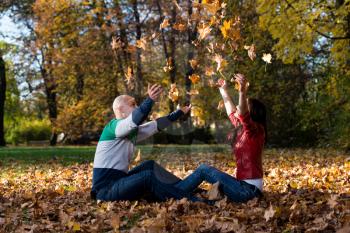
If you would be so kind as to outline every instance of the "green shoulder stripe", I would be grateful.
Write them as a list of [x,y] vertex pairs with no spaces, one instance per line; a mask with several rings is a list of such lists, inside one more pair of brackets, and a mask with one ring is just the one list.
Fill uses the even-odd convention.
[[105,141],[114,140],[116,138],[115,131],[117,124],[119,120],[115,119],[113,119],[107,124],[103,130],[103,131],[100,137],[99,141]]

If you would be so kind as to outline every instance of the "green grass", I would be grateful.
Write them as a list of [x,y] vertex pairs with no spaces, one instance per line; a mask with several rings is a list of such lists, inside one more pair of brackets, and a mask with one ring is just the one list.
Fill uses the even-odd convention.
[[[15,162],[19,163],[28,164],[45,163],[50,160],[54,159],[66,164],[77,163],[92,162],[93,160],[96,147],[94,146],[60,146],[56,147],[10,147],[0,148],[0,163],[6,165],[6,164]],[[140,145],[136,148],[141,150],[143,158],[144,157],[152,158],[155,154],[167,153],[172,154],[177,153],[181,154],[198,153],[229,152],[230,150],[229,145]]]

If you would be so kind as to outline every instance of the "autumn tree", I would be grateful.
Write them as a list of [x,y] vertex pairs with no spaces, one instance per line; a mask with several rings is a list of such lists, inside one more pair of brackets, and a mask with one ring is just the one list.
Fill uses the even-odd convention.
[[6,71],[5,62],[2,56],[3,56],[1,49],[0,52],[0,146],[5,146],[6,144],[5,140],[4,123],[4,115],[6,95]]

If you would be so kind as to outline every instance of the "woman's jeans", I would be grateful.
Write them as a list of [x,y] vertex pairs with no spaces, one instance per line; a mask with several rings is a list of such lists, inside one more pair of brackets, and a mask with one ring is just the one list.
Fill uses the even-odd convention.
[[204,181],[206,181],[212,184],[219,182],[219,188],[231,201],[238,202],[246,202],[249,200],[262,195],[261,191],[255,186],[248,183],[244,181],[240,181],[233,177],[211,166],[205,165],[207,164],[202,164],[191,174],[181,181],[174,185],[186,192],[190,193],[196,188]]
[[131,170],[124,176],[118,178],[105,187],[98,191],[96,197],[99,200],[109,201],[122,200],[136,200],[147,196],[160,201],[164,201],[169,198],[179,199],[186,198],[192,201],[200,201],[200,199],[181,189],[175,187],[174,184],[181,180],[156,163],[151,160],[145,162]]

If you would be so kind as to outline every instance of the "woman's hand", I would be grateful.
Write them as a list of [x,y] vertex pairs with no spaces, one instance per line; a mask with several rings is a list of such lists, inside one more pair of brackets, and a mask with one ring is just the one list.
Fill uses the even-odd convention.
[[226,90],[227,88],[227,84],[226,80],[223,79],[219,79],[217,83],[217,85],[218,87]]
[[239,84],[239,90],[240,92],[244,92],[244,93],[246,92],[249,85],[249,82],[248,81],[243,74],[237,73],[239,74],[235,74],[234,77],[235,81]]

